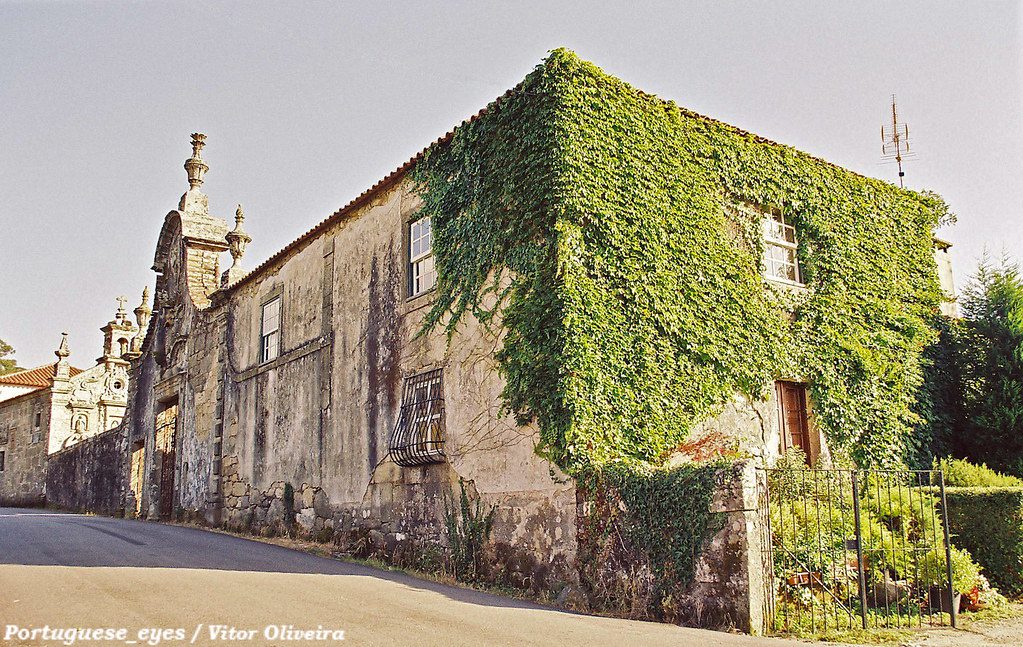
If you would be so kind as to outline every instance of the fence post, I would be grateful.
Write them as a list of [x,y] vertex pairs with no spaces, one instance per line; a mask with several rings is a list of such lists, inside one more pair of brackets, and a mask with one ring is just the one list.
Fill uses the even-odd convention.
[[856,539],[857,563],[857,568],[861,609],[862,626],[864,630],[868,629],[867,610],[867,596],[865,570],[861,527],[860,500],[857,473],[854,469],[851,473],[855,531]]
[[956,591],[953,588],[953,581],[951,551],[950,532],[948,518],[948,514],[943,471],[939,469],[938,472],[941,500],[941,507],[944,535],[944,544],[946,556],[946,567],[947,585],[949,598],[950,618],[952,628],[957,628],[958,605],[955,604],[955,595]]

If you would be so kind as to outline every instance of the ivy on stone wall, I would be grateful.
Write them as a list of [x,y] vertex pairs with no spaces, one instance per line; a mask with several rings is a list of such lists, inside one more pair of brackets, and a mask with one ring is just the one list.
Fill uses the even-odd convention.
[[685,621],[684,588],[693,578],[697,559],[705,543],[724,519],[709,510],[717,472],[725,468],[724,460],[706,463],[658,466],[628,462],[610,464],[598,471],[592,471],[580,481],[581,488],[591,502],[591,511],[580,520],[579,539],[580,580],[592,602],[598,609],[651,619]]
[[[769,382],[782,376],[809,382],[817,421],[833,447],[868,467],[900,463],[916,416],[913,403],[921,380],[920,360],[940,298],[932,250],[932,230],[949,212],[940,198],[870,179],[693,113],[636,89],[565,50],[555,50],[518,87],[427,153],[412,172],[423,199],[422,215],[432,216],[439,295],[426,324],[454,331],[468,313],[489,324],[498,314],[507,332],[498,360],[506,382],[503,401],[521,423],[537,422],[541,435],[539,451],[572,473],[623,460],[655,461],[737,393],[761,399]],[[760,271],[761,226],[747,211],[728,208],[742,202],[780,207],[796,228],[806,289],[795,293],[766,287]]]

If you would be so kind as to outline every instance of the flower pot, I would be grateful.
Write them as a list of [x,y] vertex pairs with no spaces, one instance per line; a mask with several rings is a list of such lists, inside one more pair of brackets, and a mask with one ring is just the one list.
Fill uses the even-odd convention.
[[958,610],[961,603],[961,593],[955,592],[953,596],[948,588],[933,586],[929,589],[928,602],[928,606],[930,610],[951,613],[953,609]]

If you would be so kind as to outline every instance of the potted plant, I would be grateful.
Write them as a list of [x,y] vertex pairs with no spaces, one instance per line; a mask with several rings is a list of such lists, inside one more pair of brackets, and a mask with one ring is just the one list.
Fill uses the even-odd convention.
[[929,551],[918,563],[919,583],[929,588],[928,604],[930,608],[949,613],[954,609],[958,610],[963,592],[971,592],[977,586],[980,576],[980,568],[972,559],[967,551],[951,547],[952,587],[951,592],[947,585],[947,571],[945,551],[939,548]]

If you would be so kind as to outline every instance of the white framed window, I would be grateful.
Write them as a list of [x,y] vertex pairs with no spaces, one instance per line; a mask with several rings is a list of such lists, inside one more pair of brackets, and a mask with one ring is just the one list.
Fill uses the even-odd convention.
[[278,296],[262,305],[262,310],[260,340],[260,363],[268,362],[278,357],[280,349],[281,297]]
[[424,293],[435,287],[437,280],[432,249],[432,226],[430,217],[425,217],[410,223],[409,228],[409,296],[413,297]]
[[798,260],[798,243],[796,238],[794,226],[789,223],[780,209],[774,207],[765,210],[763,222],[764,232],[764,255],[763,262],[765,275],[767,279],[802,285],[802,280]]
[[391,456],[397,464],[406,466],[427,464],[444,461],[444,406],[442,368],[411,377],[405,380],[402,402],[394,432],[389,447]]

